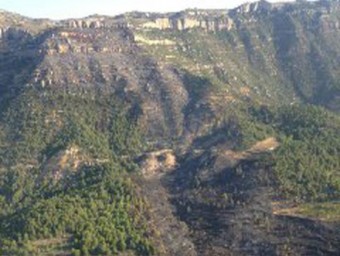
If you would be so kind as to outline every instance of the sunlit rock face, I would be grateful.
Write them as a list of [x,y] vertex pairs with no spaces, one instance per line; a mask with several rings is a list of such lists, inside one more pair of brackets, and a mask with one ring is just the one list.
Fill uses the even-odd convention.
[[188,16],[186,13],[182,16],[181,14],[180,16],[176,15],[170,17],[166,17],[158,18],[153,21],[148,21],[141,26],[144,28],[164,30],[168,29],[181,31],[186,30],[198,28],[202,29],[206,31],[211,31],[215,32],[223,30],[231,30],[234,24],[233,20],[229,17],[215,17],[192,15],[194,14],[190,12]]

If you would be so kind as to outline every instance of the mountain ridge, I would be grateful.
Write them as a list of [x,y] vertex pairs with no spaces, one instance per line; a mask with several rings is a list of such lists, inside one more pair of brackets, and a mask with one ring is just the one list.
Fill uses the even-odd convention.
[[[113,17],[90,17],[83,19],[70,19],[53,23],[37,20],[24,20],[20,25],[7,28],[0,28],[2,60],[2,67],[0,90],[4,91],[9,86],[10,91],[23,90],[30,87],[68,90],[72,93],[83,95],[90,91],[100,90],[115,94],[127,99],[132,99],[141,111],[141,122],[151,135],[182,136],[190,137],[195,125],[191,124],[204,111],[207,119],[221,115],[226,104],[251,100],[263,104],[272,104],[282,99],[288,103],[305,102],[322,105],[339,112],[339,92],[337,79],[339,59],[331,57],[339,54],[338,38],[340,5],[338,1],[298,2],[279,5],[261,1],[243,5],[230,11],[226,17],[218,13],[216,17],[196,10],[176,13],[159,17],[150,17],[146,14],[136,13]],[[205,92],[197,87],[189,85],[192,81],[201,82]],[[22,74],[16,70],[10,67],[22,67]],[[189,119],[187,113],[196,113]],[[317,69],[318,75],[312,73]],[[327,50],[323,45],[329,46]]]

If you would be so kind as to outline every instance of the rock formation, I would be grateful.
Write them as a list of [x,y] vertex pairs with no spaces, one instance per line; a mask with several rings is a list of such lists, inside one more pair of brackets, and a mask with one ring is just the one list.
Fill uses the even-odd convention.
[[144,28],[161,29],[160,30],[170,29],[179,30],[179,31],[197,28],[205,29],[203,30],[207,31],[212,31],[216,32],[222,30],[231,30],[234,24],[233,20],[229,17],[204,17],[188,16],[184,15],[183,17],[178,17],[175,15],[168,17],[158,18],[153,21],[144,23],[142,26]]

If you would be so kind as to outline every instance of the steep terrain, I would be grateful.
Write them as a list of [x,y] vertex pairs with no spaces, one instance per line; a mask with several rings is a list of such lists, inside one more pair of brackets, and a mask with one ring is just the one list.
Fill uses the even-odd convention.
[[[198,156],[186,156],[178,169],[173,173],[163,179],[164,183],[168,188],[180,219],[184,221],[192,232],[191,236],[196,247],[198,255],[338,255],[339,249],[340,235],[338,231],[339,225],[335,224],[323,223],[317,220],[278,214],[273,214],[271,202],[275,197],[275,182],[272,170],[265,162],[257,161],[264,155],[269,153],[273,146],[258,148],[258,144],[244,152],[235,153],[221,151],[213,152],[209,150]],[[242,160],[235,161],[235,156],[248,155]]]
[[323,105],[338,111],[339,93],[338,72],[339,60],[339,5],[337,1],[324,1],[313,3],[281,4],[270,4],[264,1],[245,5],[230,11],[218,11],[190,10],[178,13],[166,15],[134,13],[112,18],[108,17],[95,16],[80,20],[71,20],[56,22],[41,20],[32,20],[3,13],[1,25],[1,66],[1,90],[28,87],[73,90],[78,94],[91,90],[113,93],[137,105],[142,114],[140,119],[151,134],[181,136],[201,129],[195,123],[208,124],[222,113],[226,104],[249,100],[262,104],[276,103],[283,100],[288,103],[303,101]]
[[0,210],[0,255],[7,255],[159,255],[339,255],[339,247],[340,149],[340,4],[339,0],[322,0],[274,4],[264,1],[246,4],[232,10],[188,10],[165,14],[132,12],[113,17],[95,15],[86,18],[55,21],[44,19],[32,19],[0,10]]

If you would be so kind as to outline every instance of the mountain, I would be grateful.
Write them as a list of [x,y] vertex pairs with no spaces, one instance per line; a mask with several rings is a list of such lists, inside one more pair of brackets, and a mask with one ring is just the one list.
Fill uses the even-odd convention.
[[271,3],[264,1],[245,4],[231,10],[208,10],[192,9],[166,14],[133,12],[113,17],[95,15],[84,18],[55,21],[44,19],[32,19],[0,10],[0,207],[0,254],[5,255],[320,255],[338,255],[340,236],[339,229],[340,163],[338,155],[340,148],[340,71],[340,2],[336,0],[320,0],[289,3]]

